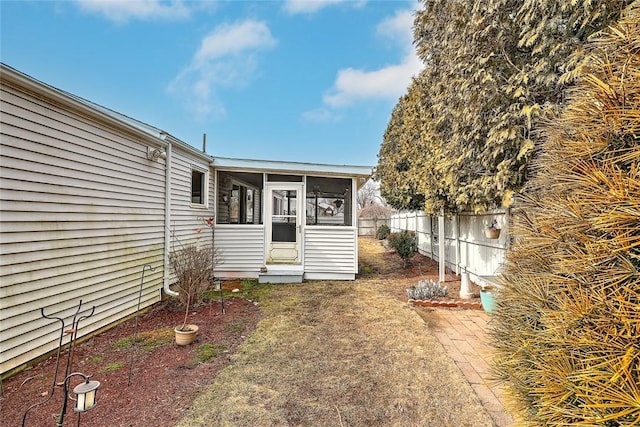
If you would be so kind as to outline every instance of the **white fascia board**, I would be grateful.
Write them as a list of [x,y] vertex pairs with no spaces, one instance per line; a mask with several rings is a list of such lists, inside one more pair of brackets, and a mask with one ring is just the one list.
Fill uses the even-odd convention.
[[373,169],[371,166],[336,165],[281,161],[265,160],[237,159],[217,157],[213,156],[213,166],[218,169],[241,171],[258,171],[270,173],[292,174],[294,173],[306,175],[321,174],[325,176],[336,176],[361,177],[368,178],[372,175]]

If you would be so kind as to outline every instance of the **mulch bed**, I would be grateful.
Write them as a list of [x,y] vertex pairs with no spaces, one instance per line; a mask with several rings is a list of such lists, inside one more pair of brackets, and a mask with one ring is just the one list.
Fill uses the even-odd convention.
[[387,249],[383,255],[383,259],[390,264],[394,264],[395,270],[400,272],[401,278],[395,281],[395,288],[397,296],[401,299],[408,300],[414,306],[445,308],[456,308],[482,310],[482,306],[480,296],[480,286],[471,282],[472,297],[468,299],[460,299],[461,279],[454,272],[447,268],[445,276],[445,281],[442,285],[448,288],[448,295],[445,297],[436,297],[430,300],[409,300],[405,290],[410,286],[417,285],[419,280],[430,280],[439,281],[438,271],[439,267],[437,262],[419,253],[414,254],[407,266],[403,269],[395,251]]
[[[253,330],[261,316],[259,307],[244,298],[225,299],[225,314],[221,313],[221,302],[213,301],[199,307],[190,314],[188,322],[199,325],[199,333],[195,343],[187,346],[178,346],[173,341],[173,328],[182,322],[184,311],[176,307],[169,301],[158,304],[150,311],[138,317],[136,348],[122,344],[122,340],[133,337],[135,319],[131,319],[74,347],[68,372],[81,372],[100,382],[96,407],[81,415],[80,422],[94,427],[157,426],[174,425],[190,407],[196,395],[200,393],[230,361],[230,356]],[[51,393],[56,360],[53,356],[3,382],[0,396],[1,422],[2,426],[20,426],[24,412],[33,404],[45,400]],[[52,397],[46,404],[35,407],[28,412],[25,425],[38,427],[56,424],[63,402],[63,387],[56,387]],[[64,425],[78,425],[78,415],[72,411],[76,403],[69,398]],[[67,357],[66,352],[61,355],[57,381],[64,380]],[[82,379],[75,376],[68,384],[71,391]],[[212,360],[203,361],[207,349]],[[152,349],[154,342],[160,346]]]

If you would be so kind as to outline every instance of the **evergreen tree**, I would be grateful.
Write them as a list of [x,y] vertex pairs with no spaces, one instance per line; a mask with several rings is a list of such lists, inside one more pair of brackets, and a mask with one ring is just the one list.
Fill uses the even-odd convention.
[[414,30],[417,52],[425,65],[424,70],[413,81],[406,96],[400,99],[385,133],[379,155],[378,178],[391,205],[397,208],[413,206],[423,198],[426,212],[471,210],[478,211],[500,206],[522,187],[527,178],[527,165],[531,158],[538,137],[534,131],[536,123],[557,113],[564,100],[566,88],[575,80],[577,67],[584,61],[584,44],[588,38],[618,19],[623,7],[632,0],[578,0],[570,2],[562,0],[484,0],[424,0],[424,6],[416,15]]
[[526,185],[514,214],[513,232],[515,240],[502,276],[504,287],[498,298],[492,333],[496,372],[515,399],[515,409],[527,426],[623,426],[640,425],[640,3],[636,2],[628,10],[619,24],[594,38],[590,53],[575,72],[580,81],[569,93],[567,106],[557,120],[548,122],[541,130],[540,154],[532,162],[532,177]]

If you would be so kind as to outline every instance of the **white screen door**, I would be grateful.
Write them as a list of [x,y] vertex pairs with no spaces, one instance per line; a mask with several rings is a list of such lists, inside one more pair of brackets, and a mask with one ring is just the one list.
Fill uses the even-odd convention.
[[266,219],[267,259],[267,264],[301,264],[301,234],[302,192],[302,185],[294,183],[274,183],[267,186],[267,199],[269,203],[267,211],[268,215]]

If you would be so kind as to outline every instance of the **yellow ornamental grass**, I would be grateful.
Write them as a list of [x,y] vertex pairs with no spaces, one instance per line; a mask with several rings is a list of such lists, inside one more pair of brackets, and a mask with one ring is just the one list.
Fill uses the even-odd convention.
[[567,106],[558,119],[542,127],[543,139],[531,167],[532,175],[514,208],[513,243],[502,276],[504,287],[499,296],[491,334],[496,349],[494,367],[497,376],[506,386],[513,401],[513,409],[525,426],[640,426],[640,1],[629,6],[618,25],[595,38],[589,48],[590,55],[580,71],[579,81],[569,96]]

